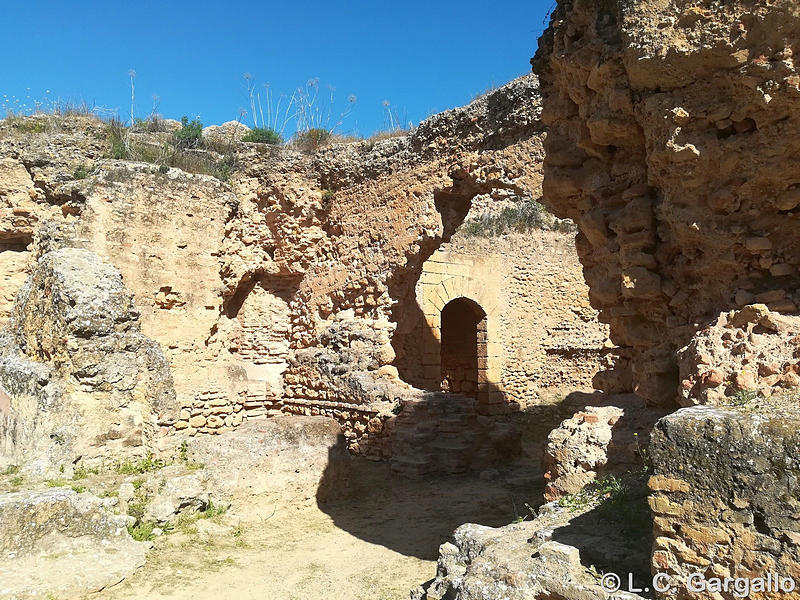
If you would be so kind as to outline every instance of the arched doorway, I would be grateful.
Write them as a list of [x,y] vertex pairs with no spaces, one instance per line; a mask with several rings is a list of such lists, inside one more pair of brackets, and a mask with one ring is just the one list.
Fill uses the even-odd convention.
[[481,388],[482,381],[486,366],[487,332],[487,320],[485,311],[474,301],[462,296],[451,301],[442,308],[441,315],[441,386],[443,391],[476,396]]

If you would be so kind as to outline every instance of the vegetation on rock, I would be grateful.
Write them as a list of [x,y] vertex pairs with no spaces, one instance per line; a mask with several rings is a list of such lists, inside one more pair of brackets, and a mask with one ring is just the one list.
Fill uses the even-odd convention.
[[283,143],[283,138],[280,133],[269,127],[255,127],[242,136],[241,141],[246,142],[270,144],[276,145]]

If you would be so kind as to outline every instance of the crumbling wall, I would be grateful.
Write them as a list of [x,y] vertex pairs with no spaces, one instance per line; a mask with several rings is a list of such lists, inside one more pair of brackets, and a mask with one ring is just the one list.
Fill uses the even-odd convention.
[[[337,417],[352,451],[384,457],[392,455],[392,421],[404,402],[433,401],[431,412],[416,405],[401,419],[409,433],[448,402],[407,385],[399,371],[420,343],[414,328],[421,313],[414,294],[426,260],[458,230],[476,197],[489,204],[540,196],[543,125],[539,119],[538,79],[530,74],[486,94],[469,105],[429,118],[411,133],[376,142],[368,141],[333,146],[311,155],[280,147],[231,142],[238,168],[229,182],[152,165],[108,159],[104,125],[93,119],[61,119],[57,133],[20,133],[9,123],[0,123],[0,146],[11,162],[0,172],[3,224],[25,259],[5,262],[27,269],[40,255],[71,246],[95,251],[117,267],[135,296],[144,332],[162,345],[176,382],[176,410],[159,421],[164,434],[180,431],[188,435],[219,433],[248,420],[281,411]],[[495,412],[508,412],[513,400],[495,392]],[[457,436],[479,421],[471,412],[450,435]],[[515,394],[521,394],[524,367],[509,377]],[[463,462],[480,449],[465,447]],[[528,280],[521,267],[515,281]],[[537,292],[521,283],[521,294]],[[521,302],[511,312],[525,313]]]
[[800,125],[800,80],[794,62],[800,36],[798,5],[790,0],[714,2],[565,0],[559,3],[533,63],[542,83],[543,121],[548,126],[543,200],[560,215],[574,219],[580,230],[577,245],[594,305],[611,328],[611,338],[629,358],[633,389],[653,403],[675,404],[679,382],[676,350],[687,345],[698,329],[716,320],[720,313],[757,301],[780,313],[796,313],[800,257],[796,229],[798,139],[795,133]]
[[364,142],[339,146],[319,152],[308,164],[299,157],[255,153],[243,161],[244,169],[235,186],[241,209],[231,221],[223,267],[227,295],[234,298],[244,282],[260,276],[297,278],[297,288],[289,304],[291,327],[289,362],[284,378],[283,410],[304,414],[321,414],[339,417],[352,450],[374,449],[378,455],[387,455],[388,444],[378,441],[384,430],[383,424],[402,398],[411,398],[416,393],[403,383],[398,369],[419,344],[414,327],[420,313],[414,294],[424,261],[463,223],[473,197],[481,193],[496,200],[538,194],[539,170],[532,156],[541,157],[541,135],[535,77],[529,76],[513,82],[463,108],[452,110],[426,120],[411,134],[374,143]]

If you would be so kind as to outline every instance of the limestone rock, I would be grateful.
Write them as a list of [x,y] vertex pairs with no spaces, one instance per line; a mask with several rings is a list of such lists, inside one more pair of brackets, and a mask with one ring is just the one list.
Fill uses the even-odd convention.
[[564,421],[549,434],[543,462],[546,472],[544,476],[547,481],[544,497],[546,501],[552,501],[569,494],[577,493],[596,479],[608,473],[620,473],[630,469],[635,469],[642,460],[642,452],[647,446],[650,428],[665,412],[646,407],[644,400],[631,394],[611,396],[603,399],[603,404],[596,406],[588,406]]
[[[800,415],[795,402],[770,400],[735,409],[708,406],[683,408],[659,421],[653,433],[649,450],[656,472],[649,485],[653,492],[649,502],[655,515],[656,535],[651,561],[654,572],[667,572],[673,575],[674,594],[678,597],[694,599],[705,595],[686,589],[686,577],[699,569],[712,568],[715,577],[764,577],[763,565],[769,564],[776,574],[793,573],[800,567],[800,550],[796,542],[800,533],[796,511],[800,505],[800,485],[797,478],[800,440]],[[720,599],[731,600],[736,596],[732,590],[719,594]]]
[[753,304],[736,311],[721,313],[715,321],[697,333],[686,346],[678,351],[681,385],[679,389],[680,401],[683,406],[698,404],[729,404],[739,392],[752,392],[767,397],[796,387],[800,382],[794,378],[800,371],[797,341],[800,337],[800,317],[771,311],[764,304]]
[[252,129],[239,121],[229,121],[219,125],[212,125],[203,128],[202,134],[203,138],[219,144],[231,144],[240,141],[243,136]]
[[[553,503],[543,506],[532,521],[494,528],[473,524],[462,525],[454,532],[452,541],[440,546],[436,578],[425,587],[418,588],[411,593],[412,600],[496,600],[500,598],[511,600],[529,600],[537,598],[550,598],[560,600],[607,600],[610,595],[601,588],[599,573],[590,571],[586,565],[593,564],[599,569],[613,562],[617,571],[638,573],[641,581],[646,581],[643,569],[646,552],[630,548],[630,543],[618,530],[595,517],[591,510],[573,513]],[[635,600],[640,596],[623,592],[613,597]]]
[[349,495],[350,458],[339,427],[334,420],[322,417],[297,417],[285,415],[261,421],[249,421],[232,431],[228,431],[212,438],[197,437],[188,442],[189,454],[192,460],[205,465],[204,472],[208,476],[212,488],[232,499],[246,500],[255,496],[268,497],[272,494],[280,494],[283,498],[294,497],[301,501],[316,497],[320,502]]
[[71,490],[60,488],[43,491],[29,491],[0,494],[0,596],[20,600],[48,595],[55,597],[71,597],[97,591],[121,581],[143,565],[148,544],[135,542],[126,531],[126,518],[110,514],[106,502],[88,493],[78,494]]
[[175,467],[167,467],[158,473],[159,483],[155,494],[148,504],[145,513],[145,520],[150,520],[162,523],[166,522],[183,513],[202,512],[208,508],[210,499],[209,492],[210,487],[206,473],[202,471],[179,475],[174,474]]
[[103,458],[119,459],[126,454],[143,453],[154,432],[157,414],[174,409],[175,396],[169,367],[158,345],[140,333],[138,313],[118,271],[90,251],[68,248],[49,252],[41,258],[19,294],[5,336],[7,342],[0,357],[0,386],[7,399],[0,407],[1,462],[23,465],[26,470],[40,474],[61,467],[71,468],[76,460],[99,461]]

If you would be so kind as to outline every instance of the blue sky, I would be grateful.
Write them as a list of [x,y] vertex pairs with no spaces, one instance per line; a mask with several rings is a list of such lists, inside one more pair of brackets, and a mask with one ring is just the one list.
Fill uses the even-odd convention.
[[[124,119],[130,114],[130,70],[135,70],[135,116],[146,117],[158,96],[158,111],[167,117],[198,116],[206,125],[235,119],[246,109],[245,123],[253,126],[244,73],[250,73],[266,107],[264,84],[269,84],[274,96],[287,95],[313,79],[319,79],[319,107],[328,102],[330,85],[335,91],[329,126],[350,106],[351,111],[338,130],[366,136],[385,127],[387,120],[385,101],[404,125],[451,107],[464,104],[483,91],[529,71],[529,63],[553,0],[514,0],[506,3],[466,0],[347,1],[215,2],[207,1],[72,2],[32,0],[3,10],[5,55],[0,62],[0,107],[29,107],[48,98],[86,102],[118,111]],[[355,105],[348,105],[349,96],[356,96]],[[287,134],[294,130],[294,122],[287,125]]]

